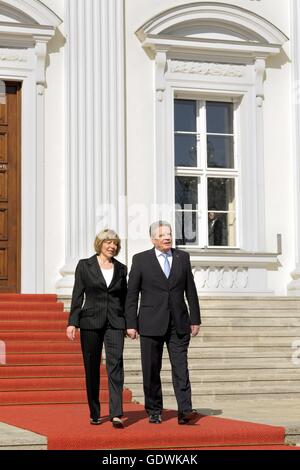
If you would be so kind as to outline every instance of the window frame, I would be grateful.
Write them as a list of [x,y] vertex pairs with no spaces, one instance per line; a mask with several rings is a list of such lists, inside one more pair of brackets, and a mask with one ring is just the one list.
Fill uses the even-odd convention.
[[[198,187],[198,202],[203,201],[202,207],[196,211],[191,212],[197,212],[198,244],[177,245],[178,248],[191,249],[204,249],[202,248],[221,250],[239,250],[242,237],[242,226],[240,208],[242,205],[240,202],[241,193],[240,189],[241,173],[241,152],[239,135],[240,129],[240,106],[244,97],[234,95],[229,93],[220,95],[207,91],[204,93],[194,91],[190,94],[188,90],[179,90],[173,89],[173,104],[172,108],[173,120],[172,132],[173,146],[173,151],[174,183],[176,176],[193,176],[199,178]],[[229,178],[235,180],[235,195],[236,203],[235,214],[236,220],[235,237],[236,245],[216,246],[209,245],[208,234],[208,178]],[[233,116],[234,160],[234,168],[212,168],[208,167],[207,142],[207,136],[214,133],[207,133],[207,111],[206,102],[221,102],[233,104]],[[175,138],[176,132],[174,127],[175,107],[175,100],[179,99],[196,101],[196,112],[197,158],[197,167],[176,167],[175,160]],[[176,209],[175,192],[175,182],[174,184],[174,220],[176,213],[181,212],[190,212]],[[219,211],[228,214],[231,211]]]

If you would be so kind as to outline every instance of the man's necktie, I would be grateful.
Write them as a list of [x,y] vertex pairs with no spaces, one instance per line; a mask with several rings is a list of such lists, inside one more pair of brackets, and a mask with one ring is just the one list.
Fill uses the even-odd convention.
[[165,258],[164,261],[164,265],[163,270],[167,278],[169,278],[170,272],[170,266],[168,258],[168,255],[167,254],[163,254],[164,258]]

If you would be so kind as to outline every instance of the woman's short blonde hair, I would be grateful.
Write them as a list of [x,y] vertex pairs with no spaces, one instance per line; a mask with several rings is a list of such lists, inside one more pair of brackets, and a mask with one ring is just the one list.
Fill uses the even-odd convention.
[[98,256],[101,252],[101,248],[104,241],[113,240],[117,243],[116,257],[118,255],[121,249],[121,242],[120,238],[116,232],[110,229],[105,229],[96,235],[96,237],[94,243],[94,248]]

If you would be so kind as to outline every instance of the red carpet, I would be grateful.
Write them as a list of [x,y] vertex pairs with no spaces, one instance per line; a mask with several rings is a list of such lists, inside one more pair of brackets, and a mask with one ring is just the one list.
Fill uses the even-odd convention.
[[[130,403],[132,396],[129,390],[124,390],[126,428],[122,430],[113,429],[107,417],[100,426],[90,426],[86,397],[83,367],[79,341],[72,343],[67,340],[65,332],[68,313],[64,312],[62,303],[58,303],[55,295],[30,295],[0,294],[0,341],[4,341],[6,346],[6,365],[0,365],[0,421],[47,436],[49,449],[65,450],[94,449],[256,449],[293,449],[284,446],[284,428],[242,422],[213,417],[202,417],[194,425],[178,426],[175,411],[165,411],[162,425],[150,425],[141,406]],[[102,416],[108,416],[107,404],[108,399],[107,380],[104,366],[101,366],[101,390]]]
[[90,426],[89,421],[88,409],[86,405],[73,405],[56,405],[0,407],[0,421],[26,429],[48,437],[48,448],[54,450],[61,450],[132,449],[217,449],[230,448],[243,449],[293,449],[284,445],[284,428],[243,422],[213,417],[201,417],[196,424],[184,426],[177,425],[176,412],[172,411],[165,411],[163,415],[163,421],[161,425],[153,425],[149,424],[142,406],[131,404],[125,404],[125,429],[113,429],[107,415],[107,405],[103,405],[102,409],[103,423],[98,426]]
[[[0,406],[34,404],[67,403],[86,403],[86,396],[83,365],[79,339],[74,342],[68,340],[65,332],[67,323],[68,313],[64,311],[64,304],[57,301],[56,295],[36,295],[0,294],[0,341],[5,342],[6,352],[6,364],[0,366]],[[108,401],[108,387],[105,366],[101,366],[101,387],[100,398],[103,403]],[[124,390],[124,402],[131,402],[132,396],[130,390]]]

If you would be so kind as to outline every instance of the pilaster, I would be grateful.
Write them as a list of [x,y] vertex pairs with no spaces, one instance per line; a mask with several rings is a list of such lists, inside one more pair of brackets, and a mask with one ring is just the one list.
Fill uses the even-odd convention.
[[58,293],[69,294],[73,285],[75,267],[79,259],[93,254],[93,241],[97,231],[109,226],[117,231],[122,238],[126,238],[125,185],[125,119],[124,101],[125,97],[124,56],[124,0],[67,0],[65,8],[67,37],[66,52],[66,91],[67,95],[66,110],[67,147],[66,164],[67,184],[66,205],[66,254],[65,265],[61,270],[62,278],[57,285]]
[[291,39],[292,47],[292,64],[293,68],[292,87],[293,122],[293,141],[294,173],[294,199],[295,237],[295,268],[291,274],[292,280],[287,287],[287,291],[289,295],[300,295],[300,162],[299,158],[300,146],[300,100],[299,95],[300,73],[300,6],[298,0],[291,0],[291,27],[292,35]]

